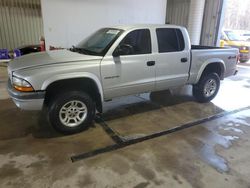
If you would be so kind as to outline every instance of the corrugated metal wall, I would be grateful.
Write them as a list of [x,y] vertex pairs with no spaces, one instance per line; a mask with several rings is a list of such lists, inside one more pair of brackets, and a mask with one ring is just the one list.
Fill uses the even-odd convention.
[[223,8],[223,0],[206,0],[205,6],[205,10],[203,19],[203,23],[201,39],[200,43],[203,45],[214,46],[216,46],[218,37],[218,33],[220,28],[221,15]]
[[166,23],[172,24],[179,25],[187,27],[188,25],[189,10],[190,4],[190,0],[168,0],[167,3],[167,8]]
[[[222,21],[221,20],[222,16],[222,12],[223,12],[225,8],[223,4],[225,0],[206,0],[205,3],[204,13],[203,18],[202,29],[200,39],[200,44],[203,45],[216,46],[214,45],[218,44],[218,40],[219,32],[222,26]],[[188,26],[189,19],[190,15],[189,15],[191,3],[191,0],[168,0],[167,3],[167,8],[166,23],[180,25],[184,26],[189,29]]]
[[199,45],[200,43],[200,39],[202,30],[203,20],[204,10],[205,4],[205,0],[191,0],[190,9],[189,11],[188,26],[187,28],[189,33],[191,43],[195,45]]
[[39,44],[39,38],[43,33],[43,25],[41,11],[41,4],[40,0],[0,0],[0,48],[5,48],[12,49],[19,46],[27,44]]

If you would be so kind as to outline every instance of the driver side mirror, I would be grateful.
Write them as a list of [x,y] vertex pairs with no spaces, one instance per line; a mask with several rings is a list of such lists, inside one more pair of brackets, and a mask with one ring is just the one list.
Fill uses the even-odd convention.
[[121,55],[128,55],[132,54],[133,50],[133,47],[127,44],[122,44],[118,46],[113,53],[114,58],[115,57],[119,57]]
[[113,53],[113,57],[118,57],[123,54],[123,52],[120,46],[120,44],[114,51]]

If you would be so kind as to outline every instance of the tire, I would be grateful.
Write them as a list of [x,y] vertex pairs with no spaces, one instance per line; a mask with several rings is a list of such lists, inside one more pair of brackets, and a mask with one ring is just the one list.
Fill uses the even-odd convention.
[[193,86],[193,95],[197,100],[197,101],[201,103],[205,103],[211,101],[217,94],[219,90],[220,86],[220,79],[218,75],[219,74],[214,73],[211,73],[203,75],[197,84]]
[[80,132],[88,128],[90,124],[93,120],[95,115],[95,104],[89,95],[83,92],[79,91],[70,91],[57,96],[53,99],[49,105],[49,110],[48,112],[49,120],[52,126],[58,131],[64,134],[72,134]]

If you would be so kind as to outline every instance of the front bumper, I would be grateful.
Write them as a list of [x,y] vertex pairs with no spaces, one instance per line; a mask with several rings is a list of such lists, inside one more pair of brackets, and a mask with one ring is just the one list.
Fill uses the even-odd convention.
[[8,92],[12,99],[16,105],[18,107],[24,110],[40,110],[44,107],[43,106],[45,95],[45,91],[37,92],[20,92],[14,89],[9,80],[8,85]]
[[244,53],[240,52],[240,61],[248,61],[250,58],[250,53],[248,52],[249,53]]

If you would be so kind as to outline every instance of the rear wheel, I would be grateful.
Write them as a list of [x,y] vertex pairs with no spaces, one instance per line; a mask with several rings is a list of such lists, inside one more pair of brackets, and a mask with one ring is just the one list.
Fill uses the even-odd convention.
[[197,84],[193,86],[193,94],[196,99],[200,102],[203,103],[211,101],[217,94],[219,90],[220,86],[220,79],[218,75],[219,74],[214,73],[210,73],[202,76],[200,80]]
[[66,93],[65,93],[54,98],[54,100],[50,102],[49,109],[49,118],[50,122],[52,125],[56,130],[65,134],[71,134],[75,133],[80,132],[88,128],[90,124],[93,120],[95,113],[95,106],[93,101],[89,95],[83,92],[79,91],[71,91]]

